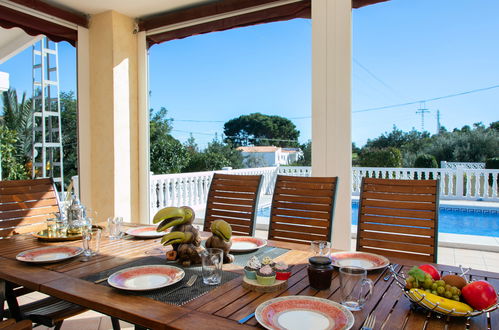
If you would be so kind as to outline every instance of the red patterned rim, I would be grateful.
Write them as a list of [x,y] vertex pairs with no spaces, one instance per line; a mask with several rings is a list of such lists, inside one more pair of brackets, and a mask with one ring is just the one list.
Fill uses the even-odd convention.
[[19,253],[16,257],[17,260],[25,262],[38,263],[48,263],[60,261],[75,257],[82,253],[83,251],[82,247],[64,246],[48,246],[46,247],[38,248],[25,251]]
[[259,305],[255,312],[255,316],[258,322],[264,327],[268,329],[286,329],[290,328],[303,329],[349,329],[353,326],[354,318],[351,312],[341,305],[335,302],[325,299],[315,297],[301,296],[287,296],[272,299]]
[[132,228],[127,230],[126,234],[133,236],[146,238],[148,237],[152,238],[153,237],[161,237],[166,234],[164,233],[166,232],[157,232],[156,230],[156,226],[143,226],[145,227]]
[[141,291],[157,289],[174,284],[182,280],[186,273],[178,267],[166,265],[147,265],[145,266],[140,266],[124,269],[112,274],[108,279],[109,285],[121,289],[135,291]]
[[350,266],[354,266],[361,267],[367,270],[372,270],[384,268],[390,264],[390,261],[386,257],[379,255],[371,253],[363,252],[337,252],[331,254],[332,264],[337,267]]
[[252,251],[263,247],[267,245],[267,241],[264,239],[254,237],[246,236],[233,236],[231,239],[232,242],[231,251],[238,252]]

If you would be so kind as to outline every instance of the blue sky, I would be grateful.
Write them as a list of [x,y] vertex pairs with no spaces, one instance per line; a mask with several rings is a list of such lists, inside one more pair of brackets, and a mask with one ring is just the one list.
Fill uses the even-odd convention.
[[[421,117],[415,113],[420,103],[383,110],[354,113],[361,110],[428,99],[492,86],[499,85],[499,19],[499,0],[392,0],[388,2],[353,10],[353,50],[352,103],[353,117],[352,138],[359,146],[395,126],[404,130],[421,129]],[[291,117],[301,133],[300,142],[310,139],[311,91],[311,24],[309,20],[298,19],[290,21],[255,26],[197,36],[153,46],[150,51],[150,105],[155,109],[165,106],[174,120],[172,135],[184,142],[191,131],[201,148],[223,131],[223,122],[243,114],[258,112]],[[449,129],[480,121],[486,124],[499,119],[499,87],[491,90],[425,103],[430,112],[425,117],[425,130],[436,132],[436,111],[440,110],[441,124]],[[11,85],[19,90],[31,90],[31,56],[28,50],[0,66],[0,71],[11,72]],[[64,91],[75,90],[75,50],[66,42],[60,45],[61,86]]]

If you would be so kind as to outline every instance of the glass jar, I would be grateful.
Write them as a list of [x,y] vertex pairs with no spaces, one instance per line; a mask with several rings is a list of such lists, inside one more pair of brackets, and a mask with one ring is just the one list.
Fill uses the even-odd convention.
[[73,195],[72,201],[67,211],[67,224],[68,222],[67,233],[70,235],[80,235],[82,232],[82,228],[84,225],[84,207],[80,203],[78,199]]
[[325,290],[329,289],[331,284],[334,268],[331,264],[331,260],[329,257],[319,256],[316,256],[309,258],[308,274],[310,285],[313,288],[317,290]]

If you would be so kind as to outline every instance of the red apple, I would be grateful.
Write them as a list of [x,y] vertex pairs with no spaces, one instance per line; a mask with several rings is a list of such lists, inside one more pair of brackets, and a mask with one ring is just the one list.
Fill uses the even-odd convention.
[[434,281],[440,280],[440,275],[439,271],[432,265],[430,264],[426,264],[418,267],[418,268],[431,275]]
[[483,310],[488,308],[494,305],[497,301],[497,294],[493,286],[487,282],[480,280],[467,284],[462,290],[462,295],[465,301],[472,307],[476,310]]

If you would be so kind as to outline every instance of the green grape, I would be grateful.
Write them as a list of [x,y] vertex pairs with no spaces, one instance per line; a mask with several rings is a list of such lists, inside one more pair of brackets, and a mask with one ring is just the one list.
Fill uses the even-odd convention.
[[455,295],[453,295],[452,298],[453,300],[458,301],[460,300],[459,296]]
[[430,274],[426,273],[425,275],[425,279],[432,279],[432,276]]
[[438,295],[437,291],[433,290],[430,292],[435,295]]
[[423,284],[423,287],[426,289],[432,288],[431,287],[433,283],[434,282],[430,279],[426,278]]
[[436,291],[436,290],[438,286],[438,284],[434,282],[431,286],[432,291]]
[[458,288],[456,288],[457,292],[456,290],[456,295],[459,296],[461,295],[461,290]]
[[456,287],[452,287],[450,291],[452,292],[452,295],[457,295],[459,289]]
[[437,289],[438,296],[439,295],[443,295],[445,291],[445,288],[443,286],[439,286]]
[[431,293],[431,290],[429,289],[425,289],[426,292]]
[[409,276],[406,278],[406,282],[411,282],[412,283],[413,282],[415,278],[413,276]]
[[445,291],[444,296],[449,299],[452,298],[453,294],[452,296],[452,292],[448,291]]
[[447,284],[445,286],[445,290],[448,291],[450,291],[452,287],[451,285]]
[[445,283],[443,280],[437,280],[436,282],[439,287],[445,287],[446,284]]

